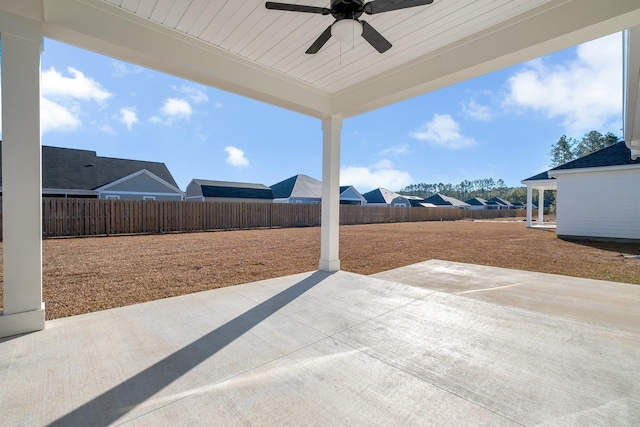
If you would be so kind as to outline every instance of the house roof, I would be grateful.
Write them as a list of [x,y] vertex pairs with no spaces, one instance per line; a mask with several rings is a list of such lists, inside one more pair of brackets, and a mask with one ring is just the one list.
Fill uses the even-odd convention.
[[545,171],[521,181],[523,183],[537,181],[556,180],[555,177],[550,176],[550,172],[557,171],[581,169],[588,168],[613,166],[640,165],[640,158],[632,160],[631,155],[631,151],[623,140],[617,143],[575,160],[571,161],[552,169]]
[[548,175],[548,171],[545,171],[540,173],[521,181],[521,182],[530,181],[539,181],[553,179],[557,179]]
[[486,206],[487,204],[487,200],[477,197],[475,197],[465,201],[467,204],[475,206]]
[[367,203],[378,203],[391,204],[394,199],[398,197],[404,197],[404,196],[384,188],[377,188],[366,193],[362,195],[366,199]]
[[570,162],[564,164],[550,170],[549,172],[554,171],[586,168],[631,165],[640,165],[640,158],[632,160],[631,155],[631,151],[623,140],[617,143]]
[[320,199],[322,196],[322,182],[303,174],[299,174],[272,185],[270,188],[273,192],[273,196],[277,199],[284,198],[316,198]]
[[427,203],[422,202],[417,204],[417,205],[425,208],[434,208],[438,207],[438,206],[432,203]]
[[[177,184],[164,163],[97,156],[95,151],[47,146],[42,146],[42,188],[85,190],[93,190],[142,170],[146,170],[177,188]],[[1,143],[0,141],[0,174],[1,176]],[[2,181],[0,176],[0,186]]]
[[262,199],[272,200],[274,198],[272,189],[262,184],[207,180],[199,179],[194,179],[191,181],[200,186],[203,197],[222,198],[239,198]]
[[494,204],[492,203],[498,204],[504,206],[512,206],[514,205],[510,202],[506,200],[499,197],[494,197],[486,201],[491,204]]
[[433,204],[439,206],[451,206],[464,207],[469,206],[469,204],[452,197],[446,196],[439,193],[431,196],[425,199],[424,202]]

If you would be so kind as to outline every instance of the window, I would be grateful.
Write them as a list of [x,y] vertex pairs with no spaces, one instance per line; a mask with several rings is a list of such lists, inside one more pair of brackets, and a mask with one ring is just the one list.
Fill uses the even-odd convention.
[[105,199],[119,200],[120,198],[120,196],[118,195],[107,195],[106,194]]
[[143,200],[156,200],[156,197],[154,196],[143,196]]

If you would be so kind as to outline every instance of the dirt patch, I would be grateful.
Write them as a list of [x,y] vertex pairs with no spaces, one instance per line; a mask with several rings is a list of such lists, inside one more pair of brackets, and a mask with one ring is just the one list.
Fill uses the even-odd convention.
[[[320,250],[320,228],[277,229],[179,234],[43,240],[43,289],[48,319],[52,319],[237,284],[303,272],[317,269]],[[494,221],[490,222],[458,221],[345,226],[340,229],[340,256],[342,269],[367,275],[431,259],[437,259],[630,283],[640,284],[640,259],[627,258],[622,255],[640,255],[639,244],[570,242],[557,239],[553,230],[528,230],[522,221]]]

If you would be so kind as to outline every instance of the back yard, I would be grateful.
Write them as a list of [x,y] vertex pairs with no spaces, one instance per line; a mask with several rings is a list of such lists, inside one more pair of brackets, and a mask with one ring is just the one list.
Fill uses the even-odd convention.
[[[52,319],[226,286],[313,270],[317,269],[320,249],[320,227],[206,232],[185,234],[54,239],[43,240],[43,263],[44,297],[48,319]],[[576,243],[557,239],[554,230],[528,230],[521,220],[488,221],[429,222],[342,226],[340,238],[340,257],[343,270],[367,275],[431,259],[436,259],[631,283],[640,284],[640,259],[627,257],[622,255],[640,255],[640,244],[586,242]]]

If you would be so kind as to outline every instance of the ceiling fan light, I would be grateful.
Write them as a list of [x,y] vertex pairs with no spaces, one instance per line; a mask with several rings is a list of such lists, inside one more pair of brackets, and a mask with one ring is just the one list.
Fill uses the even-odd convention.
[[361,23],[353,19],[342,19],[337,21],[332,25],[331,30],[331,35],[341,42],[349,42],[353,41],[355,37],[358,37],[362,35],[363,28]]

